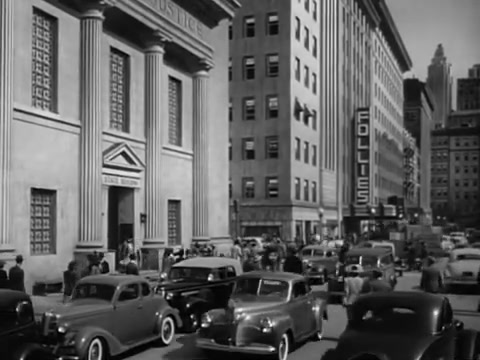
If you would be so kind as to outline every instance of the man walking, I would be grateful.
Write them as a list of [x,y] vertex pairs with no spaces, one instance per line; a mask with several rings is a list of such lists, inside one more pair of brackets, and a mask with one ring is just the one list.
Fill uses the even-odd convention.
[[129,262],[126,266],[126,275],[139,275],[139,270],[137,264],[135,260],[135,253],[134,255],[133,253],[129,255]]
[[422,275],[420,284],[420,288],[426,292],[433,293],[439,293],[444,287],[444,283],[443,274],[435,263],[435,259],[429,256],[426,260],[427,267],[422,270]]
[[345,279],[344,285],[345,295],[343,303],[346,309],[347,313],[347,318],[351,320],[351,306],[360,295],[364,284],[364,279],[359,276],[359,270],[357,266],[353,265],[349,270]]
[[16,258],[16,265],[11,268],[10,267],[9,273],[10,289],[18,291],[25,292],[24,277],[24,271],[21,267],[23,263],[23,256],[21,255],[17,255]]
[[298,257],[295,250],[296,249],[290,248],[288,249],[287,250],[287,255],[285,259],[283,270],[286,272],[301,274],[303,273],[303,264],[301,260]]

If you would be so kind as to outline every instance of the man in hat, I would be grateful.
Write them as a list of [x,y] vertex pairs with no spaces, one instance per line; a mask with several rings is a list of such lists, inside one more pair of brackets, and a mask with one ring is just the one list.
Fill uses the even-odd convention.
[[343,303],[346,309],[348,319],[352,318],[351,317],[351,306],[360,295],[364,284],[364,279],[359,276],[360,272],[358,267],[356,265],[352,265],[347,273],[347,276],[345,277],[344,286],[345,295]]
[[16,265],[9,269],[10,288],[13,290],[25,292],[24,277],[24,271],[21,267],[23,263],[23,256],[21,255],[17,255],[16,258]]
[[8,277],[7,273],[4,269],[5,263],[5,261],[1,260],[0,261],[0,289],[8,289],[9,287]]
[[362,293],[381,292],[389,292],[393,291],[393,289],[389,283],[383,278],[383,274],[380,270],[376,269],[374,269],[371,274],[371,278],[370,279],[365,281],[363,286]]
[[422,271],[422,275],[420,284],[420,288],[426,292],[433,293],[439,293],[444,287],[444,280],[442,272],[439,268],[434,257],[428,257],[426,261],[428,265]]

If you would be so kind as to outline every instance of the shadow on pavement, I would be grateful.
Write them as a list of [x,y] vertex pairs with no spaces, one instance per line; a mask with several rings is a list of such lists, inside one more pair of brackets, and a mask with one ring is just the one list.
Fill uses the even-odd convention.
[[328,349],[321,358],[320,360],[336,360],[337,358],[335,356],[335,350],[333,349]]
[[163,353],[162,359],[169,360],[182,360],[186,359],[193,360],[198,360],[206,358],[203,357],[201,351],[196,348],[195,343],[195,335],[190,334],[188,335],[181,336],[176,339],[177,346],[174,346],[175,348],[170,351],[167,351],[164,355]]

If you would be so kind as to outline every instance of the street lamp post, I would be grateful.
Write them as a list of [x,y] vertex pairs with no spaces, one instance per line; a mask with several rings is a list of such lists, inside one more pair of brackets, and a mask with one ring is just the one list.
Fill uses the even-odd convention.
[[323,223],[324,209],[321,207],[319,207],[318,212],[319,218],[319,222],[320,242],[323,243]]

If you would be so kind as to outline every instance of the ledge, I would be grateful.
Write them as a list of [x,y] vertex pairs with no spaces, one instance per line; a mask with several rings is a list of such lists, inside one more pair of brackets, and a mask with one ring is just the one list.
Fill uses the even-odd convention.
[[80,128],[81,124],[79,120],[67,119],[63,119],[60,114],[42,110],[37,109],[33,107],[24,105],[23,104],[15,103],[14,106],[14,112],[24,114],[45,120],[48,120],[60,124],[70,126],[76,128]]
[[172,145],[163,145],[163,150],[165,153],[175,155],[189,160],[192,159],[194,155],[193,151],[187,150],[183,148]]
[[118,139],[122,139],[122,140],[136,143],[144,145],[146,144],[146,140],[141,138],[135,137],[129,134],[110,130],[103,130],[102,134],[108,136]]

